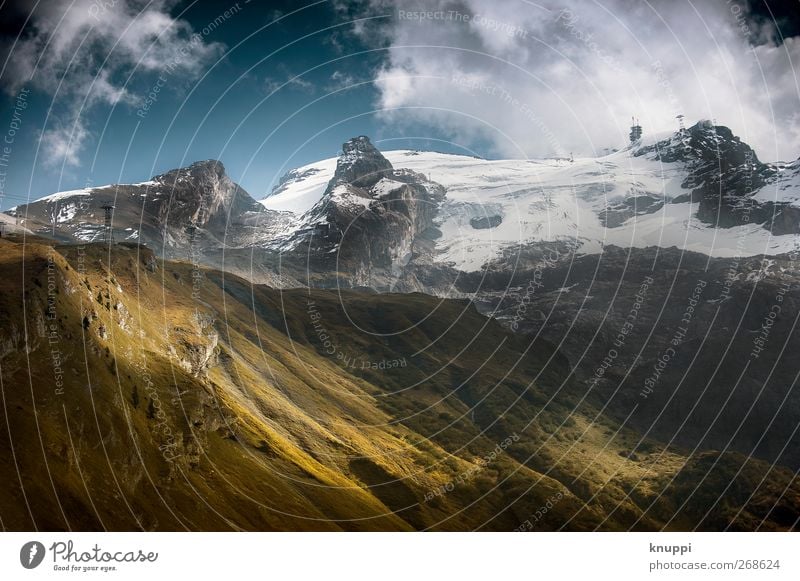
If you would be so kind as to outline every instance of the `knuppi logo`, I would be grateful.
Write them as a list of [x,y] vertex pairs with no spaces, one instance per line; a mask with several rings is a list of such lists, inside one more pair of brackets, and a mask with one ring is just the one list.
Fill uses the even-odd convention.
[[33,569],[39,566],[45,557],[45,548],[43,544],[37,541],[30,541],[23,545],[20,551],[20,561],[23,567],[27,569]]

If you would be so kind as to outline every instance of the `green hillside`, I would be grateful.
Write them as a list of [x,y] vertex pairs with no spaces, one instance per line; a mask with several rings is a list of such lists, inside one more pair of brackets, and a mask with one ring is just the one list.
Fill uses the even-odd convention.
[[0,503],[2,527],[12,530],[515,530],[589,530],[725,528],[787,529],[798,519],[800,490],[790,471],[733,454],[703,450],[693,454],[642,438],[584,401],[584,390],[571,377],[571,364],[553,345],[510,333],[477,312],[470,303],[418,294],[397,295],[352,291],[277,290],[251,284],[236,276],[179,262],[162,262],[143,246],[58,246],[4,239],[0,241],[0,363],[3,410],[0,429],[0,468],[7,477]]

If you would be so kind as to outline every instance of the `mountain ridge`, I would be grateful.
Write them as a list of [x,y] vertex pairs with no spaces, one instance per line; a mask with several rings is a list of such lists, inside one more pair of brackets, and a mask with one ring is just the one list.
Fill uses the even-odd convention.
[[[478,160],[464,156],[401,150],[384,152],[393,165],[418,171],[447,189],[437,226],[445,236],[436,242],[438,262],[451,263],[457,270],[479,270],[503,254],[505,247],[552,242],[570,242],[583,253],[599,253],[606,244],[626,247],[675,246],[715,256],[731,256],[736,253],[772,255],[790,251],[800,223],[797,207],[800,179],[788,166],[762,164],[751,149],[724,127],[702,121],[686,130],[662,136],[651,136],[605,157],[573,160]],[[260,201],[266,208],[303,214],[317,201],[335,175],[335,157],[298,168],[305,176],[296,178]],[[485,235],[474,232],[485,227]]]
[[116,237],[146,243],[167,257],[191,259],[275,285],[367,286],[380,290],[447,292],[455,272],[514,271],[519,257],[554,245],[580,255],[600,254],[609,246],[645,249],[654,246],[703,253],[713,258],[757,255],[776,256],[793,251],[800,228],[800,163],[777,166],[761,163],[750,148],[727,128],[702,121],[678,133],[646,136],[623,149],[600,158],[535,160],[484,160],[467,156],[400,150],[382,153],[363,135],[344,142],[340,156],[286,172],[275,191],[258,203],[228,178],[220,161],[208,160],[162,174],[147,182],[56,194],[13,212],[29,230],[69,241],[103,239],[101,204],[117,201],[112,222]]

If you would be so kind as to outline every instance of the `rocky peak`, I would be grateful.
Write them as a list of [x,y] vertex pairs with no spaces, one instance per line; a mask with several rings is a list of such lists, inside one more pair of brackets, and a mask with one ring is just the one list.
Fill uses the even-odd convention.
[[171,170],[163,174],[154,177],[152,181],[157,181],[169,186],[190,182],[196,185],[204,185],[217,184],[221,182],[230,181],[227,176],[223,163],[217,160],[206,160],[193,163],[186,167]]
[[702,171],[712,164],[718,173],[742,167],[754,172],[763,172],[768,167],[759,161],[753,149],[732,132],[728,127],[714,124],[706,119],[685,130],[677,132],[668,138],[653,144],[641,147],[635,150],[633,156],[643,156],[666,163],[685,162],[694,170]]
[[343,144],[342,151],[337,162],[337,167],[334,177],[334,182],[345,182],[360,187],[371,187],[381,179],[390,175],[393,169],[391,164],[374,146],[367,136],[359,136],[349,140]]
[[176,225],[194,223],[199,226],[205,226],[212,222],[224,221],[232,208],[235,213],[256,209],[257,204],[246,192],[229,178],[222,163],[214,159],[196,162],[187,167],[171,170],[152,179],[161,183],[168,189],[168,204],[163,204],[163,214],[169,216],[169,222]]
[[747,144],[741,141],[728,127],[715,125],[709,121],[701,121],[688,129],[689,138],[689,145],[698,157],[705,160],[722,158],[731,166],[738,166],[744,164],[763,165],[758,159],[753,149]]
[[775,175],[775,168],[759,161],[753,149],[732,132],[728,127],[716,125],[709,121],[701,121],[688,129],[677,132],[669,138],[650,145],[641,147],[633,152],[634,156],[646,156],[651,159],[667,163],[682,162],[687,166],[688,174],[683,186],[687,188],[702,188],[718,195],[740,197],[750,194],[760,188]]
[[289,246],[300,255],[310,258],[324,270],[334,266],[352,273],[351,284],[391,290],[404,277],[407,266],[414,260],[432,252],[433,240],[438,236],[435,221],[446,190],[439,184],[430,181],[422,174],[406,169],[396,169],[373,145],[367,137],[361,136],[344,142],[335,173],[321,198],[302,218],[308,226],[298,232]]
[[776,233],[797,232],[797,210],[783,204],[759,203],[750,196],[776,178],[777,170],[774,166],[762,163],[751,147],[732,132],[728,127],[716,125],[709,121],[701,121],[687,129],[676,133],[669,138],[650,145],[641,147],[633,152],[634,156],[643,156],[666,163],[683,162],[688,172],[681,186],[691,190],[691,194],[677,198],[673,201],[682,202],[688,199],[699,204],[697,216],[702,222],[725,228],[748,223],[759,223]]

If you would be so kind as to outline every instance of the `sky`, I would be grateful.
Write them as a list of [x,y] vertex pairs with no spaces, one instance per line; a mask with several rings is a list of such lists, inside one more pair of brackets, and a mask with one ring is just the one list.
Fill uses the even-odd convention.
[[231,177],[258,199],[264,197],[286,170],[337,154],[346,138],[366,134],[382,149],[429,149],[494,158],[599,155],[626,144],[632,115],[637,117],[646,133],[676,130],[679,113],[690,123],[705,118],[730,127],[766,161],[797,159],[800,154],[800,12],[797,1],[695,0],[562,0],[558,2],[515,0],[404,0],[238,1],[106,0],[4,2],[0,8],[0,210],[55,192],[105,184],[144,181],[157,174],[203,159],[221,159]]

